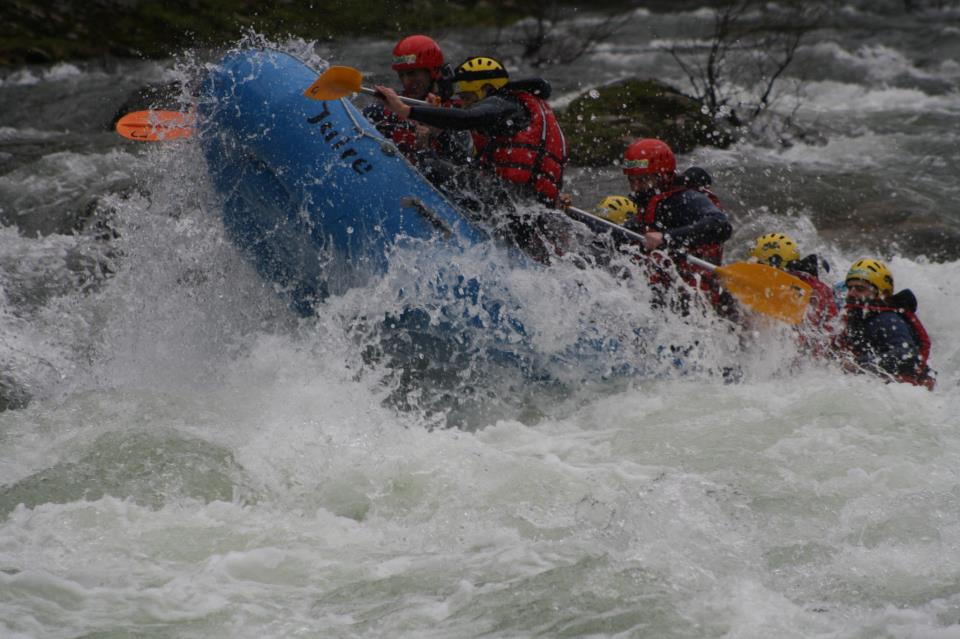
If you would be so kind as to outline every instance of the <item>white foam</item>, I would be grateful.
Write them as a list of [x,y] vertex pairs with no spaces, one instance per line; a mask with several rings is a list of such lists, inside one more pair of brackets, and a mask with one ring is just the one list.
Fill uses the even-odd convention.
[[44,131],[38,130],[31,128],[0,127],[0,143],[7,143],[30,142],[50,139],[63,136],[62,132]]
[[809,47],[813,52],[829,56],[837,63],[865,75],[865,80],[880,82],[892,80],[898,77],[904,76],[922,79],[934,79],[939,76],[917,68],[914,63],[902,51],[883,45],[862,46],[852,53],[835,42],[821,42]]

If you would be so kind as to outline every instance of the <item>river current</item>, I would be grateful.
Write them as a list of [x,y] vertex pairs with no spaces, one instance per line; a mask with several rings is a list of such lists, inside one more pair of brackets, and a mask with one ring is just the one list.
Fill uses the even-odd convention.
[[[138,145],[108,131],[116,107],[140,85],[183,79],[214,57],[206,52],[161,62],[102,61],[5,70],[0,78],[0,381],[7,410],[0,413],[0,634],[4,637],[715,637],[960,638],[960,250],[960,7],[896,16],[850,5],[833,26],[814,32],[787,75],[801,82],[799,104],[783,104],[812,134],[783,145],[746,140],[727,150],[702,149],[678,161],[709,168],[735,225],[727,260],[743,259],[758,234],[783,230],[834,266],[824,279],[834,284],[860,256],[886,259],[900,288],[913,289],[933,344],[931,364],[940,374],[935,392],[842,373],[828,364],[799,359],[786,332],[775,327],[735,336],[716,322],[663,316],[650,310],[644,287],[561,263],[550,275],[522,270],[501,275],[524,299],[523,320],[544,363],[544,375],[513,375],[497,361],[467,361],[452,382],[446,371],[405,379],[368,353],[382,336],[356,324],[397,304],[396,290],[413,285],[431,250],[398,254],[383,280],[328,300],[313,318],[297,318],[227,241],[202,154],[196,144]],[[553,82],[558,106],[597,84],[636,74],[687,87],[664,49],[712,19],[708,12],[655,14],[639,9],[626,30],[570,66],[536,71]],[[348,64],[389,82],[390,41],[277,43],[299,56]],[[594,325],[598,335],[641,327],[647,341],[635,351],[572,358],[571,338]],[[587,209],[603,195],[626,192],[625,179],[614,169],[570,171],[567,187]],[[450,33],[439,39],[450,59],[459,60],[490,34]],[[466,255],[460,262],[466,273],[483,273],[488,255]],[[435,412],[446,392],[464,398],[448,416]]]

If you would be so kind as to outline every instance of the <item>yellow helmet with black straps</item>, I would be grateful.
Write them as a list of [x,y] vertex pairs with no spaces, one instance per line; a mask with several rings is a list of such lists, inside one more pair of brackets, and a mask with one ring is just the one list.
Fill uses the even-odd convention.
[[454,72],[455,90],[458,94],[470,92],[482,95],[484,85],[491,85],[498,89],[504,86],[509,81],[509,76],[505,67],[493,57],[470,57],[458,66]]
[[599,216],[603,218],[616,223],[622,225],[630,218],[637,215],[637,209],[636,205],[630,198],[622,196],[612,195],[604,198],[595,208],[595,213]]
[[877,288],[881,295],[886,296],[892,295],[894,287],[894,282],[892,274],[888,267],[882,261],[866,258],[858,261],[852,264],[845,278],[845,282],[856,279],[863,280],[868,282]]
[[754,247],[749,254],[760,263],[776,267],[781,267],[786,264],[800,259],[800,253],[797,243],[788,235],[781,233],[768,233],[757,238]]

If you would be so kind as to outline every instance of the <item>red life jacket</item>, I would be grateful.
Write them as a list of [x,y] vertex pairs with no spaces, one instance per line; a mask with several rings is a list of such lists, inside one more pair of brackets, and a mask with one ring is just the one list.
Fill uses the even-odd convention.
[[[906,319],[909,327],[919,345],[919,362],[913,371],[903,374],[898,374],[893,376],[896,381],[924,387],[932,391],[936,380],[931,374],[931,368],[927,365],[931,348],[931,341],[927,332],[914,311],[899,307],[868,304],[864,305],[847,303],[846,308],[862,309],[871,313],[896,312]],[[841,346],[850,350],[847,341],[842,334],[839,341]]]
[[832,288],[811,273],[801,270],[785,269],[787,273],[802,280],[811,286],[812,291],[803,324],[797,327],[795,334],[799,345],[802,351],[815,358],[827,357],[831,355],[831,337],[836,331],[836,326],[834,322],[839,313]]
[[512,135],[497,135],[489,137],[473,131],[474,145],[481,164],[492,167],[497,175],[508,181],[531,187],[542,200],[551,204],[556,202],[562,187],[563,173],[567,158],[567,145],[561,129],[552,110],[547,102],[530,93],[521,91],[507,91],[509,95],[519,100],[530,116],[530,123],[527,128]]
[[[392,140],[403,155],[412,162],[416,162],[417,151],[421,149],[416,134],[417,122],[401,118],[388,108],[383,107],[384,118],[374,125],[385,136]],[[438,138],[432,137],[429,143],[430,148],[435,151],[441,151],[441,146]],[[450,101],[439,102],[437,106],[451,107]]]
[[789,274],[799,278],[810,285],[812,289],[810,300],[806,315],[807,321],[813,326],[819,329],[829,329],[829,325],[839,314],[832,288],[810,273],[796,270],[786,270]]
[[383,110],[384,118],[375,124],[379,131],[391,140],[404,155],[409,157],[415,151],[417,142],[415,132],[415,124],[413,121],[401,119],[397,114],[385,107]]
[[[714,205],[723,211],[723,207],[715,194],[705,187],[695,187],[687,185],[678,185],[651,197],[642,213],[638,215],[638,219],[641,224],[640,234],[656,230],[655,224],[657,220],[657,209],[660,203],[673,195],[693,189],[706,195]],[[721,265],[723,257],[723,243],[711,243],[692,247],[687,251],[692,255],[716,265]],[[702,269],[693,269],[705,273],[710,273]]]

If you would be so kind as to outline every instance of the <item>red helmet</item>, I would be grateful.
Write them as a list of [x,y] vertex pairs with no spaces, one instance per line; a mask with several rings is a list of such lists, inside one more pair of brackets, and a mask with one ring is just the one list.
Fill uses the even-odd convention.
[[395,47],[393,51],[393,62],[392,67],[396,72],[417,69],[427,69],[435,80],[439,77],[440,69],[444,63],[444,57],[438,44],[432,38],[422,35],[412,35],[401,40]]
[[676,171],[676,159],[674,154],[667,144],[657,139],[645,138],[634,141],[626,150],[624,154],[623,171],[625,175],[639,175],[655,173],[671,175]]

